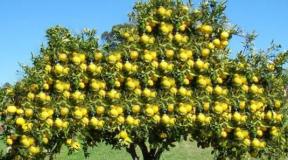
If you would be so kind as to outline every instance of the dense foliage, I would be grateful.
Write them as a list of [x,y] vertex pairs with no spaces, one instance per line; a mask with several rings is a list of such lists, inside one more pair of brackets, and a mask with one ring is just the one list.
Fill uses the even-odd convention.
[[150,0],[146,2],[137,2],[131,15],[129,23],[113,27],[112,31],[103,34],[104,44],[99,46],[94,30],[85,30],[81,33],[76,35],[71,34],[68,29],[57,26],[47,31],[48,45],[42,47],[39,55],[33,58],[33,66],[23,66],[25,73],[23,79],[12,86],[6,85],[0,92],[0,106],[5,127],[4,138],[9,148],[8,153],[4,156],[8,159],[43,159],[48,156],[52,159],[54,154],[59,152],[64,144],[68,146],[71,152],[82,148],[88,157],[87,148],[96,146],[98,142],[104,142],[118,148],[125,147],[134,160],[139,158],[135,151],[136,146],[140,148],[146,160],[159,159],[163,151],[173,147],[174,143],[183,139],[197,142],[198,146],[203,148],[212,147],[213,151],[218,159],[243,159],[251,157],[279,158],[285,154],[287,143],[287,130],[286,126],[287,110],[285,91],[287,80],[283,65],[287,60],[287,52],[278,52],[278,47],[274,45],[266,51],[254,51],[252,41],[254,36],[249,34],[243,50],[233,59],[229,58],[230,51],[227,47],[232,36],[240,34],[236,27],[230,26],[224,14],[225,3],[212,0],[202,2],[199,8],[192,8],[191,4],[185,4],[180,0]]

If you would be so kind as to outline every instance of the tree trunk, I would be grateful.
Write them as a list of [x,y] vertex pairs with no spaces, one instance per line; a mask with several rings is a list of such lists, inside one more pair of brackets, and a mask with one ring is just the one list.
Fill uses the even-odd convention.
[[160,160],[160,158],[163,152],[163,149],[159,148],[153,148],[149,150],[148,149],[148,148],[145,143],[146,142],[141,142],[143,143],[139,144],[139,146],[142,152],[143,158],[145,160]]
[[129,148],[126,148],[127,152],[131,155],[132,159],[133,160],[140,160],[140,159],[136,152],[136,146],[133,142],[132,144],[130,144]]
[[164,148],[153,148],[149,150],[146,144],[144,143],[146,142],[142,142],[140,143],[136,143],[138,144],[132,143],[127,149],[126,147],[126,151],[131,155],[132,160],[140,160],[139,156],[137,154],[136,150],[137,144],[140,148],[143,156],[143,160],[160,160],[160,158],[164,150],[162,149]]

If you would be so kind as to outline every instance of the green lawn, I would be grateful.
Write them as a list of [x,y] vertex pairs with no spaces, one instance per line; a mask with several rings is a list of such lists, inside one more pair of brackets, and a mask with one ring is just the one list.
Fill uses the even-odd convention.
[[[195,144],[192,144],[188,142],[182,142],[178,144],[177,145],[177,146],[169,151],[163,153],[162,160],[192,160],[190,159],[197,160],[209,160],[213,159],[212,155],[210,154],[211,150],[207,149],[201,149],[197,148]],[[99,146],[91,150],[91,154],[88,160],[129,160],[131,159],[129,154],[127,154],[125,150],[113,150],[112,151],[111,146],[107,146],[104,144],[100,144]],[[56,159],[63,160],[77,160],[84,159],[83,153],[81,152],[75,153],[67,158],[67,153],[65,149],[64,149],[62,153],[58,155]]]
[[[177,144],[175,148],[171,149],[168,153],[168,151],[164,152],[163,157],[162,155],[162,160],[192,160],[190,159],[197,160],[209,160],[213,159],[209,149],[201,149],[197,148],[195,144],[190,142],[182,142],[178,144]],[[112,150],[111,147],[104,144],[99,144],[99,146],[94,148],[90,150],[90,157],[86,160],[129,160],[131,159],[129,154],[127,154],[125,150]],[[68,156],[67,153],[67,149],[64,148],[62,152],[60,154],[56,155],[56,160],[80,160],[84,159],[83,151],[82,153],[81,151],[71,154],[73,155]],[[5,144],[4,146],[2,142],[0,145],[0,149],[4,149],[5,151]]]

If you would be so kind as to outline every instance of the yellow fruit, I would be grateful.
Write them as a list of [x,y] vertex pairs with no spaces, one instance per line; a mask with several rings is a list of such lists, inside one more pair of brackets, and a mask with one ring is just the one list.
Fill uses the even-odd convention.
[[92,72],[90,73],[95,73],[97,69],[97,67],[94,63],[90,63],[88,66],[88,71]]
[[63,121],[61,119],[57,118],[55,121],[55,123],[56,127],[61,128],[62,128],[63,124]]
[[203,66],[203,69],[207,70],[208,69],[210,64],[207,62],[205,62]]
[[78,110],[74,111],[74,117],[77,119],[81,119],[83,116],[83,114],[80,110],[76,109]]
[[258,87],[254,84],[253,83],[250,87],[250,92],[254,93],[254,94],[258,92]]
[[56,64],[54,68],[55,73],[58,74],[62,74],[64,70],[64,67],[62,65],[58,64]]
[[109,55],[108,57],[108,61],[110,64],[114,64],[117,60],[117,57],[116,56],[112,54],[113,55]]
[[202,32],[208,34],[212,33],[213,31],[213,27],[209,25],[202,25],[200,29],[201,31]]
[[261,143],[259,140],[260,139],[254,138],[252,141],[252,146],[256,148],[260,147]]
[[124,139],[128,138],[128,133],[126,131],[122,131],[119,133],[119,137],[122,139]]
[[27,148],[31,145],[29,140],[26,136],[22,136],[21,139],[21,141],[20,141],[23,146]]
[[25,124],[26,122],[24,118],[20,117],[16,119],[16,124],[20,126]]
[[173,93],[171,94],[176,95],[178,91],[176,87],[172,87],[171,89],[170,87],[170,93]]
[[103,127],[105,123],[105,121],[103,120],[99,120],[99,123],[97,125],[98,128],[103,128]]
[[138,53],[137,51],[131,51],[130,53],[130,57],[132,60],[136,60],[137,59],[139,54]]
[[146,97],[150,97],[152,93],[150,89],[146,88],[143,90],[143,95]]
[[217,83],[222,84],[223,83],[223,79],[220,77],[219,77],[216,79]]
[[187,94],[187,89],[183,87],[181,87],[178,89],[178,93],[182,96],[186,96]]
[[45,145],[46,144],[49,142],[49,139],[45,137],[43,139],[42,137],[42,141]]
[[243,141],[244,145],[249,146],[251,145],[251,140],[247,138],[246,137]]
[[235,85],[239,86],[243,84],[243,82],[241,78],[239,77],[234,77],[233,81]]
[[214,111],[219,114],[220,114],[224,111],[223,107],[219,104],[216,104],[214,107]]
[[281,101],[279,100],[274,100],[274,107],[276,108],[280,108],[281,106]]
[[132,108],[132,112],[135,113],[139,113],[141,109],[140,105],[133,105]]
[[60,109],[60,114],[63,116],[67,115],[69,113],[69,109],[66,107],[64,107]]
[[67,139],[66,142],[67,145],[71,145],[73,141],[72,139]]
[[33,110],[30,108],[26,109],[25,108],[24,113],[26,117],[31,117],[33,114]]
[[183,115],[187,114],[187,110],[185,106],[181,105],[183,106],[180,106],[178,110],[179,110],[180,114]]
[[63,53],[59,53],[61,54],[58,54],[58,57],[59,61],[66,62],[67,62],[68,59],[67,54]]
[[240,101],[239,103],[239,107],[241,110],[245,109],[245,105],[246,107],[245,101]]
[[169,65],[166,61],[162,60],[160,64],[160,68],[163,70],[167,70],[167,69]]
[[275,115],[275,120],[281,122],[283,118],[282,114],[279,114]]
[[222,138],[226,138],[228,134],[227,133],[226,131],[221,131],[221,136]]
[[214,92],[218,95],[219,95],[223,94],[223,90],[222,87],[221,87],[217,85],[214,89]]
[[17,107],[15,106],[7,106],[6,111],[11,114],[13,114],[17,111]]
[[199,113],[197,117],[198,121],[202,123],[204,123],[206,118],[206,117],[203,113]]
[[196,63],[196,67],[199,69],[203,69],[204,67],[204,63],[201,59],[197,59]]
[[29,152],[33,155],[38,154],[40,152],[40,148],[35,146],[31,146],[29,149]]
[[54,123],[52,119],[50,118],[49,117],[46,121],[46,122],[49,126],[53,126]]
[[204,101],[203,106],[204,111],[209,111],[210,105],[210,103],[209,102],[205,102]]
[[[69,124],[69,122],[65,121],[64,121],[62,126],[63,128],[67,128]],[[86,121],[86,123],[87,123],[87,122]]]
[[164,114],[161,119],[161,122],[166,125],[168,125],[170,122],[170,117],[168,115]]
[[241,120],[241,114],[239,112],[235,112],[233,115],[233,120],[237,122],[240,122]]
[[225,31],[223,31],[220,36],[222,40],[227,40],[228,39],[230,35],[229,36],[229,32]]
[[247,85],[242,85],[241,89],[245,92],[248,92],[249,90],[249,86]]
[[69,73],[70,70],[71,69],[67,67],[63,69],[63,74],[66,75]]
[[149,43],[150,37],[148,35],[144,34],[143,34],[140,39],[142,43],[147,44]]
[[170,88],[172,84],[171,83],[168,79],[166,79],[162,80],[162,81],[161,85],[162,84],[164,88]]
[[40,118],[41,120],[45,120],[49,117],[49,113],[46,111],[42,111],[40,114]]
[[279,129],[273,126],[270,131],[271,132],[269,132],[272,136],[277,137],[280,135]]
[[171,24],[167,24],[163,22],[162,21],[160,28],[160,30],[164,33],[162,34],[167,34],[171,32],[172,30],[173,32],[173,26]]
[[99,121],[96,117],[92,117],[90,120],[90,124],[95,127],[98,125]]
[[214,44],[210,42],[208,45],[208,48],[212,50],[216,47],[215,46]]
[[187,85],[191,84],[190,83],[189,79],[185,78],[184,80],[183,78],[183,84]]
[[133,65],[128,61],[124,64],[124,69],[129,72],[132,70]]
[[179,26],[179,30],[181,31],[185,31],[187,27],[187,25],[185,24],[183,24]]
[[157,11],[158,14],[162,16],[165,16],[166,14],[166,9],[162,6],[160,6]]
[[12,145],[13,143],[13,139],[9,138],[8,137],[6,141],[7,145]]
[[50,86],[49,88],[49,84],[45,83],[44,85],[43,83],[43,89],[45,90],[49,90]]
[[218,49],[221,45],[221,41],[219,39],[214,39],[212,42]]
[[102,106],[97,106],[96,109],[96,113],[99,115],[103,114],[105,110],[106,109]]
[[80,56],[76,55],[72,57],[72,61],[75,65],[79,65],[81,63],[81,59]]
[[76,150],[80,149],[80,145],[81,146],[79,142],[72,142],[71,147],[71,148]]
[[60,83],[56,83],[54,87],[58,92],[62,92],[64,89],[64,85]]
[[147,107],[145,110],[146,115],[149,116],[153,116],[154,115],[154,111],[152,107]]
[[34,100],[35,96],[36,95],[30,92],[27,94],[27,98],[30,100]]
[[262,137],[263,135],[263,131],[261,130],[257,130],[256,132],[257,136]]
[[183,36],[181,34],[177,33],[176,33],[174,37],[175,41],[176,39],[176,42],[180,43],[183,42]]
[[253,75],[252,80],[254,83],[258,83],[259,81],[258,77],[254,76]]
[[148,33],[150,33],[152,31],[152,27],[149,25],[148,24],[145,28]]
[[47,100],[47,96],[44,92],[40,92],[37,96],[41,101],[46,101]]
[[81,120],[82,124],[85,126],[87,126],[89,123],[89,119],[87,117],[83,117]]
[[173,112],[174,110],[174,104],[168,104],[167,108],[168,112]]
[[110,111],[110,115],[113,117],[117,117],[119,114],[116,109],[111,109]]
[[100,52],[96,52],[94,55],[94,59],[97,61],[101,60],[103,58],[103,54]]
[[52,69],[53,68],[49,65],[46,65],[44,69],[46,73],[50,73]]
[[201,50],[201,54],[204,58],[205,57],[209,56],[210,52],[211,51],[207,48],[205,48]]
[[134,118],[133,117],[129,115],[128,117],[127,115],[126,121],[128,125],[133,125],[134,123]]
[[213,87],[211,86],[207,86],[206,89],[207,92],[211,94],[213,91]]
[[117,118],[117,122],[120,124],[124,124],[125,120],[124,116],[118,116]]
[[170,49],[168,50],[166,50],[165,54],[167,58],[172,58],[174,55],[174,50]]
[[71,94],[70,93],[69,91],[65,91],[64,90],[63,95],[65,98],[69,98]]
[[275,65],[273,64],[268,64],[267,67],[269,71],[274,71],[275,69]]
[[235,132],[236,137],[241,140],[245,138],[245,136],[244,132],[243,132],[240,130],[239,130]]
[[159,115],[155,115],[154,114],[153,119],[155,123],[159,123],[161,121],[161,117]]

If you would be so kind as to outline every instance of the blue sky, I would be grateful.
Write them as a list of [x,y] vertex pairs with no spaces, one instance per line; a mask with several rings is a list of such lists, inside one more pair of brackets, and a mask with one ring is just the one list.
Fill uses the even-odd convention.
[[[31,63],[30,58],[32,52],[38,54],[41,43],[45,43],[45,30],[50,27],[58,24],[69,28],[74,32],[78,32],[84,28],[96,28],[99,36],[105,31],[110,30],[113,25],[129,21],[127,15],[131,10],[136,0],[80,0],[51,0],[47,1],[31,0],[0,0],[0,7],[0,86],[6,82],[13,83],[21,78],[21,74],[17,73],[17,70],[21,70],[18,63],[27,64]],[[233,24],[237,24],[247,31],[252,32],[254,29],[259,35],[256,42],[257,48],[266,48],[273,38],[278,43],[282,44],[284,49],[288,49],[288,20],[287,22],[288,13],[287,9],[288,5],[288,0],[229,0],[226,13]],[[239,43],[239,39],[234,39],[231,44],[231,48],[234,53],[241,48],[241,44]]]

